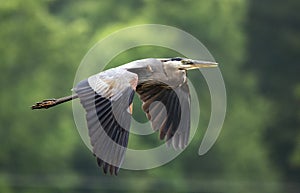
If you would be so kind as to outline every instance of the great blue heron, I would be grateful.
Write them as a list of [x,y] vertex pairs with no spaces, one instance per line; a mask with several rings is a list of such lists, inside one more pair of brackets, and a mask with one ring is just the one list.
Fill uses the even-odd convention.
[[50,99],[39,102],[32,106],[32,109],[44,109],[78,98],[85,110],[90,139],[94,154],[96,156],[98,165],[103,168],[104,173],[108,172],[117,175],[123,160],[128,142],[129,132],[132,110],[132,104],[135,91],[143,102],[142,108],[151,122],[152,127],[155,131],[159,130],[159,136],[161,140],[167,139],[167,144],[171,145],[176,149],[181,149],[185,148],[188,142],[190,127],[190,95],[187,80],[187,70],[200,68],[213,67],[218,66],[215,62],[195,60],[177,57],[173,58],[168,58],[156,59],[152,58],[137,60],[118,67],[109,69],[92,76],[78,83],[73,90],[76,94],[58,99]]

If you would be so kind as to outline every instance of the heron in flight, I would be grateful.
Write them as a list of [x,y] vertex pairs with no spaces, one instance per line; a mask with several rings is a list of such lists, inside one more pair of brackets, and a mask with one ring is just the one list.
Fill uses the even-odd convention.
[[183,149],[187,146],[188,142],[190,127],[190,96],[187,78],[187,70],[211,67],[216,67],[218,63],[207,61],[194,60],[185,58],[176,57],[174,58],[164,58],[160,59],[150,58],[133,61],[118,67],[106,70],[92,76],[78,83],[73,89],[75,94],[57,99],[49,99],[39,102],[32,106],[32,109],[46,109],[71,100],[78,98],[86,112],[86,117],[90,140],[99,167],[102,167],[105,174],[109,171],[113,175],[117,175],[123,161],[128,142],[133,100],[134,94],[137,93],[142,101],[142,108],[151,123],[151,127],[156,131],[159,131],[159,139],[167,141],[167,144],[172,146],[176,149]]

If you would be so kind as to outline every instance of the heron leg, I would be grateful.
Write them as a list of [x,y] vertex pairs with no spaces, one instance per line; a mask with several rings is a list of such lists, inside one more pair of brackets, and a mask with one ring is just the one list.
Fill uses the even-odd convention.
[[38,102],[34,105],[31,106],[31,108],[32,110],[37,109],[47,109],[51,107],[55,106],[62,103],[70,101],[79,97],[77,96],[79,95],[75,94],[73,95],[72,95],[56,99],[46,99],[40,102]]

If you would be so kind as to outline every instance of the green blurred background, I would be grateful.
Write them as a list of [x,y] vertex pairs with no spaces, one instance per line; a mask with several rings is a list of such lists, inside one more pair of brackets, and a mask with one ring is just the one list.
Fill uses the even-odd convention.
[[[107,1],[75,0],[0,0],[0,41],[1,98],[0,161],[0,193],[63,192],[216,192],[245,193],[261,192],[265,193],[286,192],[293,193],[300,192],[300,64],[300,1],[294,0],[281,1],[277,0],[215,0],[181,1],[177,0]],[[95,159],[81,140],[74,123],[71,103],[45,111],[31,111],[29,106],[38,100],[51,97],[58,97],[70,94],[77,67],[87,51],[99,40],[121,28],[146,23],[152,23],[170,25],[186,31],[199,39],[211,52],[219,63],[226,85],[228,101],[227,114],[223,129],[217,142],[209,152],[203,156],[198,156],[197,151],[209,118],[210,110],[209,94],[203,78],[199,78],[200,95],[200,101],[202,116],[197,134],[192,143],[181,155],[171,162],[159,168],[143,171],[133,171],[121,170],[118,177],[104,175],[96,165]],[[148,48],[129,50],[116,62],[129,61],[138,58],[162,56],[167,50]],[[141,145],[150,141],[140,141]]]

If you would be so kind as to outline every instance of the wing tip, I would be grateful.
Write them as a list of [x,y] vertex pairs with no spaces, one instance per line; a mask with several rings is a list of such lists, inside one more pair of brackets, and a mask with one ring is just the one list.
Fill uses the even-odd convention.
[[103,172],[105,175],[109,173],[111,175],[113,175],[118,176],[118,175],[120,168],[116,166],[110,164],[97,157],[96,156],[97,164],[101,169],[102,167]]

